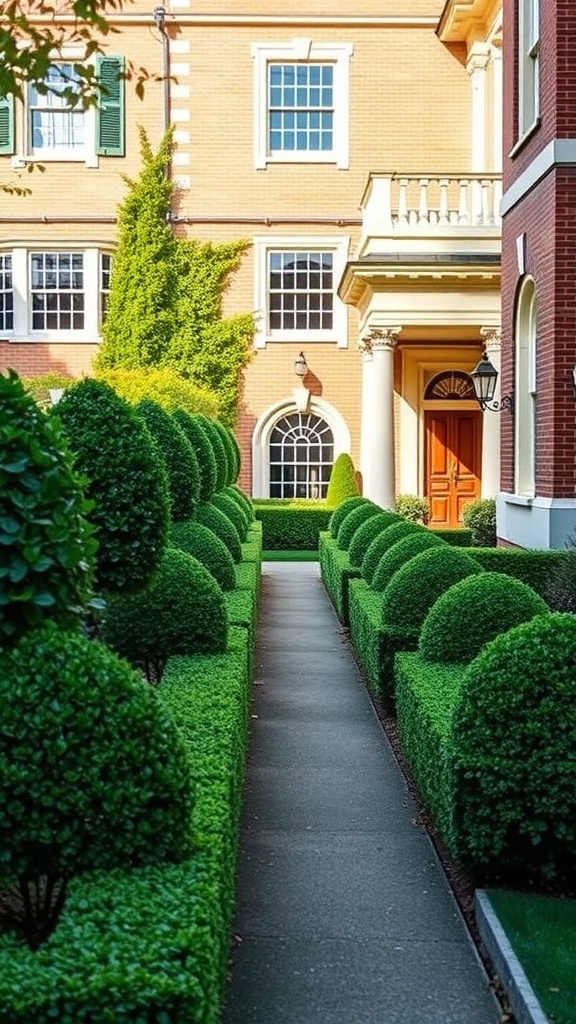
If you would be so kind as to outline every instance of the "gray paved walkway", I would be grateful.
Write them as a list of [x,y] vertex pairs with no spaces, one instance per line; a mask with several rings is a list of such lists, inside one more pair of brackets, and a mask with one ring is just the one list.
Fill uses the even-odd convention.
[[241,846],[235,931],[243,940],[234,949],[224,1024],[492,1024],[500,1018],[484,973],[429,842],[416,820],[416,813],[388,743],[363,686],[358,669],[324,591],[316,563],[264,563],[253,725]]

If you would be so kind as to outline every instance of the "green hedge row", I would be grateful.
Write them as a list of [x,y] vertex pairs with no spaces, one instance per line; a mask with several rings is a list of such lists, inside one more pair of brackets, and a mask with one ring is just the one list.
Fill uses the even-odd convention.
[[327,531],[332,511],[326,508],[324,501],[299,503],[281,499],[270,500],[255,500],[254,507],[256,518],[263,526],[262,546],[266,550],[317,550],[320,531]]
[[419,631],[383,623],[382,618],[382,594],[372,590],[363,579],[349,579],[349,600],[348,601],[350,632],[356,655],[371,690],[378,697],[391,709],[394,705],[394,661],[396,652],[414,650],[418,643]]
[[507,548],[488,548],[470,547],[467,552],[488,571],[503,573],[514,577],[530,586],[545,599],[551,574],[566,558],[566,550],[523,550]]
[[319,557],[321,578],[340,621],[347,626],[349,622],[349,612],[348,608],[349,594],[349,583],[351,579],[360,577],[361,573],[360,569],[351,566],[348,552],[340,550],[335,539],[327,532],[321,532],[319,536]]
[[0,1019],[9,1024],[108,1024],[217,1024],[226,974],[233,897],[237,834],[246,748],[248,693],[248,632],[232,626],[226,654],[171,658],[157,693],[180,727],[189,746],[196,791],[191,827],[195,853],[178,865],[86,874],[74,878],[58,928],[34,954],[9,933],[0,937]]

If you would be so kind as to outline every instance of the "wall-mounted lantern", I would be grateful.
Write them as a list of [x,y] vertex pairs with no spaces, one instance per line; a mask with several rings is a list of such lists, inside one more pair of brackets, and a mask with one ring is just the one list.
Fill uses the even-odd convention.
[[513,395],[504,395],[499,402],[493,400],[499,373],[490,361],[486,352],[484,352],[482,358],[470,375],[472,379],[476,398],[482,410],[499,411],[505,410],[514,413],[514,400]]

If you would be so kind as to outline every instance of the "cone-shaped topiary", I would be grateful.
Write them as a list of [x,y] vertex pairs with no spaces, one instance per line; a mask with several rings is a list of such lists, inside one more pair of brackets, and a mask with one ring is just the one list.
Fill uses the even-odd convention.
[[251,500],[240,488],[235,485],[232,485],[224,489],[222,493],[226,494],[238,503],[245,513],[249,523],[253,522],[255,519],[255,515],[253,505]]
[[211,503],[222,511],[230,520],[235,527],[242,543],[246,540],[248,528],[248,520],[246,515],[239,505],[223,491],[213,494]]
[[169,517],[169,499],[167,473],[159,451],[146,425],[133,407],[116,395],[112,388],[101,380],[85,378],[67,390],[57,406],[57,415],[61,419],[75,457],[75,467],[88,478],[86,493],[95,503],[89,518],[97,528],[99,545],[96,569],[96,583],[101,590],[111,592],[144,587],[160,561],[166,543]]
[[338,530],[337,543],[338,548],[342,550],[348,550],[355,534],[358,528],[366,521],[381,513],[381,508],[372,502],[367,502],[353,509],[345,517]]
[[377,515],[368,518],[356,531],[353,537],[348,550],[349,554],[350,564],[354,566],[361,566],[366,551],[373,539],[384,530],[398,521],[398,517],[395,513],[388,511],[380,511]]
[[373,575],[371,586],[374,591],[384,591],[393,576],[400,567],[418,554],[428,549],[439,545],[448,546],[442,539],[432,532],[423,527],[406,534],[390,546],[383,554]]
[[466,669],[453,714],[451,739],[455,768],[453,774],[455,818],[452,846],[461,860],[482,871],[488,871],[507,881],[547,882],[551,879],[573,879],[576,850],[576,761],[573,744],[576,733],[576,617],[570,613],[548,613],[516,627],[490,641]]
[[169,537],[170,544],[174,547],[184,551],[198,559],[213,576],[224,592],[236,588],[236,577],[233,559],[228,549],[222,540],[209,528],[196,521],[191,520],[184,522],[173,523],[170,528]]
[[198,418],[206,433],[212,447],[216,462],[216,483],[215,490],[220,492],[228,483],[228,479],[230,471],[227,452],[219,432],[215,425],[215,421],[203,416],[199,416]]
[[230,431],[218,420],[213,420],[212,422],[219,435],[223,445],[226,456],[227,470],[225,487],[231,485],[236,479],[238,474],[237,469],[237,451],[232,441]]
[[349,453],[341,453],[337,457],[332,467],[326,495],[326,505],[328,509],[337,509],[344,501],[360,494],[354,465]]
[[428,611],[440,595],[456,582],[468,576],[484,571],[478,562],[464,552],[447,544],[435,546],[415,556],[398,569],[383,592],[382,613],[382,623],[409,629],[420,629]]
[[72,626],[79,621],[90,598],[96,546],[93,527],[88,522],[91,506],[84,497],[82,480],[72,469],[72,456],[57,419],[43,414],[12,370],[6,376],[0,375],[0,577],[0,647],[14,643],[24,632],[39,626],[47,616],[63,626]]
[[[0,876],[4,882],[19,880],[23,891],[31,882],[43,880],[52,893],[54,884],[85,870],[107,869],[180,859],[188,853],[192,799],[188,756],[180,736],[151,686],[102,644],[48,624],[24,636],[15,648],[0,655],[0,816]],[[34,922],[34,933],[28,935],[29,943],[36,946],[51,923],[47,918]]]
[[188,439],[196,456],[200,478],[199,501],[208,501],[215,490],[217,478],[216,462],[212,446],[202,425],[202,421],[199,416],[189,414],[183,410],[177,410],[172,414],[175,420]]
[[467,663],[473,660],[487,642],[496,636],[536,616],[550,612],[546,602],[527,584],[501,573],[486,572],[469,577],[453,585],[439,597],[428,613],[422,627],[419,643],[419,651],[424,659],[431,662],[444,662]]
[[136,410],[146,423],[159,448],[164,460],[167,472],[170,502],[170,512],[172,521],[188,520],[192,515],[199,500],[199,489],[196,485],[199,481],[198,466],[195,454],[188,438],[176,420],[156,402],[147,399],[142,401],[136,406]]
[[242,558],[241,541],[237,530],[228,517],[218,508],[211,503],[201,503],[196,510],[196,520],[213,531],[223,542],[229,550],[234,562],[239,563]]
[[362,575],[368,585],[372,586],[374,576],[383,554],[399,540],[416,532],[420,532],[423,528],[398,516],[393,523],[387,527],[371,541],[366,551],[361,565]]
[[226,647],[228,624],[226,608],[222,591],[214,578],[198,559],[181,550],[168,547],[158,570],[146,589],[136,594],[116,595],[109,600],[102,627],[102,639],[115,651],[135,664],[143,663],[159,675],[168,656],[178,654],[210,654],[222,652]]
[[329,524],[330,534],[333,539],[337,539],[338,532],[341,524],[348,514],[353,509],[363,504],[374,504],[367,499],[359,495],[356,495],[346,500],[339,505],[331,515]]

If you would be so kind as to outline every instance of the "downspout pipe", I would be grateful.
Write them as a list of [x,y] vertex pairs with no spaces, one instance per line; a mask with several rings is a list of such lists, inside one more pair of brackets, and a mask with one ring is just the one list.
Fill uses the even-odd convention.
[[[169,38],[166,28],[166,8],[163,6],[156,6],[153,12],[153,16],[156,26],[162,37],[162,67],[163,89],[164,104],[163,121],[163,135],[169,128],[171,121],[170,88],[170,61]],[[166,177],[169,178],[171,174],[171,162],[169,158],[165,170]]]

